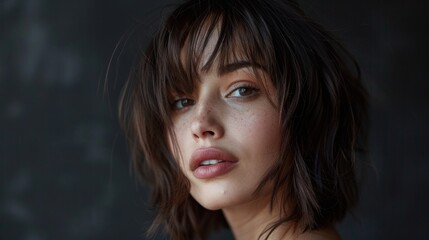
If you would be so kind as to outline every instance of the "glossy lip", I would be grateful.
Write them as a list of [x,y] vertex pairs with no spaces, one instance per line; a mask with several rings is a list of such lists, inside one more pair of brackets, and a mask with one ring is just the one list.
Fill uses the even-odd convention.
[[[202,148],[198,149],[192,154],[190,162],[190,169],[194,174],[198,178],[202,178],[204,179],[218,176],[223,174],[229,171],[238,161],[236,157],[224,150],[217,148],[209,147],[211,148]],[[206,166],[202,166],[201,163],[206,160],[222,160],[223,162],[213,165]],[[211,172],[202,175],[198,173],[203,169],[213,169],[212,171],[202,171],[205,172]],[[202,169],[198,169],[201,167]]]

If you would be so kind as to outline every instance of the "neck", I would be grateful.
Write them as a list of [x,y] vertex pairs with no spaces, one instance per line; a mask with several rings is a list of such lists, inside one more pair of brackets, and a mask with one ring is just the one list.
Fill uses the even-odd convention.
[[[249,202],[242,205],[223,209],[223,212],[231,228],[236,240],[248,239],[252,240],[256,240],[269,226],[280,218],[280,210],[274,206],[274,209],[270,210],[270,196],[268,193],[267,196],[258,197]],[[273,239],[281,239],[287,233],[286,229],[291,227],[284,224],[277,228],[269,237]],[[261,239],[264,239],[267,234],[263,234]]]
[[[273,206],[273,209],[270,208],[270,195],[266,194],[267,196],[258,197],[253,199],[252,201],[241,205],[222,209],[224,215],[233,233],[236,240],[250,240],[265,239],[269,235],[264,232],[270,225],[281,218],[279,204]],[[317,230],[309,231],[304,233],[298,229],[296,230],[293,222],[286,222],[277,227],[270,235],[268,239],[277,239],[310,240],[340,240],[340,237],[333,226],[329,226]]]

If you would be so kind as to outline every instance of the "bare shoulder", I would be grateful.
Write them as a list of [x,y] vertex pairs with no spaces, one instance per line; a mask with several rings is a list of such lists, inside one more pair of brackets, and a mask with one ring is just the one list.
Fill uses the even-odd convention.
[[341,238],[340,236],[334,227],[329,227],[318,230],[316,230],[304,233],[299,236],[298,236],[297,240],[341,240]]

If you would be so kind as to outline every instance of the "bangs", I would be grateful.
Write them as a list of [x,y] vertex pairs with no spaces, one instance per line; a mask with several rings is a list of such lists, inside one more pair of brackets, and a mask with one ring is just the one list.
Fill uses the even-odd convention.
[[269,31],[261,17],[255,16],[247,9],[243,8],[239,10],[226,6],[213,6],[209,9],[199,9],[200,5],[195,5],[181,11],[176,11],[166,24],[166,32],[160,36],[165,38],[160,40],[166,44],[160,51],[164,52],[165,59],[159,62],[158,68],[168,70],[160,73],[165,82],[163,91],[170,97],[172,93],[185,94],[193,92],[199,78],[199,74],[210,71],[215,71],[219,76],[223,72],[228,71],[228,67],[232,64],[239,64],[246,63],[256,75],[257,79],[261,80],[261,75],[257,73],[262,69],[270,75],[268,66],[273,66],[274,55],[272,50]]

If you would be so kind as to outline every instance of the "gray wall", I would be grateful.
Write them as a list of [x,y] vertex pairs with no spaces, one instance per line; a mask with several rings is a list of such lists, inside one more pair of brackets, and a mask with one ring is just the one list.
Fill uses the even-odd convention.
[[[125,1],[81,0],[77,1],[1,0],[0,8],[0,239],[38,240],[63,239],[144,239],[144,229],[150,222],[151,213],[145,190],[138,185],[130,173],[127,150],[116,120],[117,97],[139,45],[137,35],[143,36],[143,44],[157,23],[161,9],[168,1],[129,0]],[[360,205],[339,227],[344,239],[428,239],[425,226],[429,221],[427,174],[429,167],[427,145],[429,141],[428,31],[428,3],[424,1],[372,1],[306,0],[301,2],[309,14],[322,22],[341,39],[360,62],[366,84],[372,96],[369,156],[370,163],[365,167]],[[108,77],[108,94],[102,93],[106,72],[110,73]],[[111,57],[117,43],[119,47]]]

